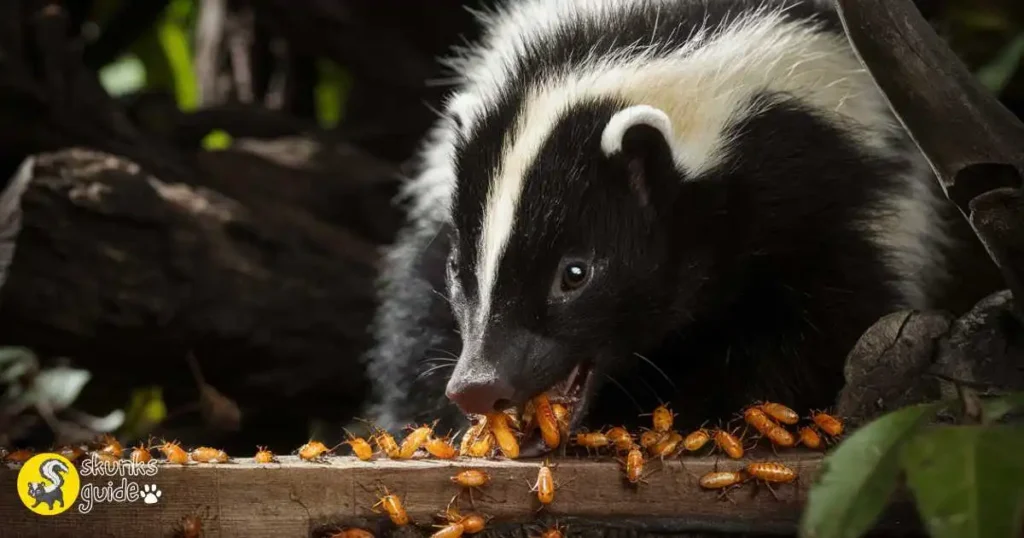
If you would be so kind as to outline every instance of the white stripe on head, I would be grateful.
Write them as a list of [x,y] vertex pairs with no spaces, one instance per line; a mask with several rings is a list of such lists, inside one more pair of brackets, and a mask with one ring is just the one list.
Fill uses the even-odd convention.
[[[658,110],[670,120],[669,137],[679,168],[692,179],[722,163],[733,144],[726,133],[733,123],[758,112],[751,99],[764,91],[794,97],[874,149],[886,147],[881,135],[892,131],[894,125],[885,103],[877,97],[874,84],[842,36],[822,31],[816,24],[785,19],[780,11],[761,11],[733,21],[728,27],[714,33],[701,31],[675,53],[659,57],[643,53],[595,59],[591,64],[534,84],[521,102],[519,118],[506,138],[502,161],[494,176],[485,205],[477,264],[480,299],[479,322],[487,319],[498,269],[513,227],[526,173],[560,117],[576,103],[592,99],[616,99],[630,106],[643,105],[647,121],[661,122]],[[495,79],[493,71],[486,78],[468,81],[486,95]],[[616,132],[612,126],[606,126],[608,134]]]

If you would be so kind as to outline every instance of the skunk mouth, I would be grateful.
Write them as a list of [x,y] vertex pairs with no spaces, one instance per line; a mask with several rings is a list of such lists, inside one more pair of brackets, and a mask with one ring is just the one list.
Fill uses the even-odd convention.
[[[563,404],[569,413],[568,424],[560,425],[561,433],[560,446],[564,446],[568,442],[567,435],[578,428],[586,414],[588,401],[593,391],[594,368],[591,361],[584,361],[577,365],[566,378],[552,386],[545,393],[551,403]],[[538,457],[554,449],[546,445],[534,420],[534,427],[527,426],[521,444],[520,457]],[[528,423],[523,420],[523,408],[519,408],[515,411],[524,426]]]

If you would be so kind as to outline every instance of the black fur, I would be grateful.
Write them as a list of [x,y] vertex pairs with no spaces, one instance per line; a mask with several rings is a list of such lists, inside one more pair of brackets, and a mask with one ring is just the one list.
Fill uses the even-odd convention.
[[[600,372],[612,377],[646,410],[659,401],[671,402],[686,425],[726,416],[754,399],[775,399],[800,409],[830,406],[842,380],[843,359],[863,330],[884,314],[903,306],[884,252],[866,236],[861,223],[878,202],[900,187],[894,178],[909,165],[866,155],[848,136],[786,95],[759,95],[766,111],[733,126],[739,141],[724,165],[699,178],[684,178],[671,166],[667,146],[655,132],[638,129],[626,137],[623,154],[606,158],[599,149],[601,130],[622,102],[583,102],[561,118],[527,175],[514,231],[498,274],[494,312],[479,357],[492,362],[515,387],[515,404],[561,380],[580,360],[597,360]],[[461,347],[452,315],[436,292],[445,289],[444,261],[454,241],[452,305],[457,312],[473,304],[479,294],[473,268],[487,186],[500,159],[505,135],[517,119],[523,90],[539,77],[580,61],[587,53],[621,50],[637,42],[678,46],[702,25],[712,29],[760,5],[792,4],[788,17],[820,19],[831,31],[841,32],[833,14],[814,1],[680,1],[659,12],[644,8],[616,20],[613,26],[570,24],[525,61],[501,98],[458,147],[458,180],[450,228],[437,223],[403,244],[421,251],[423,256],[387,269],[394,285],[384,295],[376,333],[382,341],[370,359],[404,365],[400,386],[408,387],[408,398],[382,404],[398,423],[442,418],[444,427],[458,427],[458,412],[442,398],[449,371],[416,381],[417,363],[439,346],[456,355]],[[572,302],[551,302],[549,292],[566,255],[593,261],[598,270],[592,283]],[[603,387],[589,409],[592,424],[635,423],[639,411],[618,388]],[[404,323],[385,323],[411,307],[421,315]],[[636,353],[650,360],[667,375],[641,362]]]

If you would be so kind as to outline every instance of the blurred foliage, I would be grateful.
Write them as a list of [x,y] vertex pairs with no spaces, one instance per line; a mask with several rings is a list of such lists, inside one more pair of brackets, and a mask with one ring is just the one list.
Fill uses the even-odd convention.
[[1024,56],[1024,3],[1020,0],[945,0],[938,3],[942,6],[934,20],[938,30],[967,65],[978,74],[979,80],[999,96],[1015,100],[1024,99],[1024,71],[1019,67]]
[[[807,538],[857,538],[870,531],[901,483],[901,475],[915,502],[921,521],[933,538],[1018,538],[1024,523],[1024,431],[1020,424],[1008,425],[999,423],[1007,414],[1024,407],[1024,393],[985,400],[977,416],[972,416],[968,399],[912,406],[884,415],[855,431],[824,459],[821,472],[810,491],[800,527],[800,536]],[[934,425],[931,420],[942,411],[959,415],[957,424]]]

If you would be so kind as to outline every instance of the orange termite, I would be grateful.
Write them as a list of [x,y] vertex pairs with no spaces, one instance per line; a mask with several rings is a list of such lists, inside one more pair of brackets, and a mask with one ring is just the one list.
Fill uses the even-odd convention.
[[63,446],[58,449],[57,453],[69,460],[69,461],[74,462],[81,458],[86,452],[80,447],[74,446]]
[[720,429],[713,433],[713,438],[717,446],[732,459],[739,459],[743,457],[744,451],[742,444],[733,434]]
[[123,454],[123,448],[116,438],[108,434],[105,434],[100,441],[101,447],[98,452],[108,454],[116,459],[120,459]]
[[401,449],[395,440],[394,437],[387,432],[379,429],[374,435],[373,438],[379,449],[388,457],[392,459],[400,459],[401,455]]
[[822,441],[821,437],[813,427],[806,426],[799,429],[799,437],[800,443],[811,449],[820,449]]
[[144,463],[149,462],[152,458],[149,448],[145,446],[141,442],[138,446],[134,448],[130,454],[130,460],[134,463]]
[[822,431],[832,437],[839,437],[843,432],[844,427],[842,420],[838,418],[823,412],[812,412],[811,419]]
[[298,450],[298,454],[301,459],[307,461],[315,460],[322,457],[331,451],[322,442],[310,440],[310,441],[303,445]]
[[711,434],[706,429],[702,428],[687,435],[683,440],[683,445],[684,449],[690,452],[694,452],[704,447],[711,439]]
[[534,398],[535,417],[541,430],[542,437],[546,445],[550,448],[555,448],[560,444],[561,438],[559,423],[555,415],[550,402],[546,394],[542,394]]
[[262,446],[258,446],[257,451],[254,456],[254,461],[259,464],[266,464],[271,463],[276,461],[276,459],[272,452],[269,451],[266,447]]
[[553,526],[543,531],[541,535],[537,538],[564,538],[564,528],[558,526],[557,521]]
[[330,535],[328,538],[375,538],[372,533],[363,529],[355,528],[346,528]]
[[386,486],[381,486],[384,494],[370,509],[377,513],[376,508],[381,505],[393,523],[398,526],[403,526],[409,524],[409,517],[399,497],[388,492]]
[[675,416],[666,404],[661,404],[651,413],[652,419],[653,430],[660,433],[668,433],[672,428]]
[[463,527],[465,534],[475,534],[485,529],[487,521],[483,516],[473,513],[462,515],[458,511],[453,505],[458,495],[452,497],[445,512],[441,516],[447,519],[449,523],[460,523]]
[[740,470],[735,472],[727,471],[716,471],[708,472],[699,479],[699,484],[702,488],[719,490],[731,487],[739,484],[746,480],[746,475],[744,471]]
[[586,449],[589,455],[591,449],[599,450],[604,447],[609,445],[610,442],[606,435],[600,432],[591,432],[587,433],[577,433],[575,439],[575,444],[582,446]]
[[431,538],[458,538],[462,536],[465,530],[464,525],[460,522],[451,522],[446,525],[434,525],[442,528],[431,535]]
[[451,477],[451,481],[463,487],[474,488],[482,487],[490,481],[490,477],[486,472],[475,469],[471,469],[462,471]]
[[747,465],[746,472],[755,478],[771,483],[788,483],[793,481],[798,477],[794,470],[783,464],[778,462],[755,462]]
[[615,449],[621,452],[628,452],[634,446],[634,440],[632,435],[623,427],[611,427],[605,434],[608,440],[614,445]]
[[356,457],[362,461],[369,461],[373,456],[374,451],[370,443],[361,437],[357,437],[346,429],[342,428],[345,434],[347,439],[339,444],[348,444]]
[[756,429],[774,445],[785,447],[791,447],[795,445],[795,440],[792,434],[787,430],[775,422],[760,407],[749,407],[744,411],[743,416],[745,421]]
[[180,535],[184,538],[198,538],[202,536],[203,532],[203,528],[202,519],[197,515],[191,514],[182,517],[180,524],[181,530]]
[[519,457],[520,448],[518,440],[509,423],[509,418],[507,414],[503,412],[496,412],[488,415],[488,422],[499,448],[506,458],[511,459],[515,459]]
[[481,458],[490,456],[493,450],[494,440],[494,435],[489,431],[487,431],[478,439],[471,444],[466,455],[470,457]]
[[397,459],[411,459],[415,453],[429,439],[434,429],[430,426],[424,425],[413,429],[406,437],[403,441],[399,449]]
[[570,411],[566,406],[560,403],[551,403],[552,412],[559,427],[559,430],[562,436],[567,436],[569,432],[570,420]]
[[30,459],[34,456],[34,452],[30,450],[26,449],[18,449],[8,453],[5,457],[5,461],[15,463],[23,463]]
[[764,402],[759,405],[760,409],[770,416],[774,419],[784,424],[793,425],[799,421],[799,415],[793,410],[785,405],[769,402]]
[[473,445],[478,442],[480,438],[488,434],[487,427],[487,422],[485,417],[481,417],[471,426],[461,438],[459,454],[463,456],[470,456],[473,451]]
[[670,456],[676,452],[683,438],[679,433],[673,431],[664,437],[650,448],[651,455],[662,459]]
[[537,492],[537,497],[542,507],[551,503],[554,499],[556,486],[554,480],[552,471],[546,459],[539,469],[536,481],[532,486],[530,492]]
[[448,438],[431,437],[425,444],[425,448],[429,454],[438,459],[450,459],[455,458],[459,453],[451,443]]
[[642,450],[639,446],[633,445],[626,456],[625,463],[627,480],[632,484],[638,484],[643,481],[643,470],[645,462]]
[[[91,452],[91,456],[101,461],[108,463],[116,463],[121,460],[111,454],[97,451]],[[171,463],[176,463],[175,461]]]
[[190,454],[192,460],[201,463],[225,463],[229,461],[228,455],[222,450],[209,447],[199,447],[192,450]]
[[161,452],[169,463],[184,465],[188,463],[189,458],[187,452],[181,448],[177,441],[171,441],[169,442],[165,440],[162,444],[156,446],[155,448]]
[[778,497],[771,485],[773,483],[789,483],[794,481],[798,478],[796,472],[782,463],[774,462],[755,462],[747,465],[746,472],[756,479],[764,482],[767,486],[771,494],[778,500]]
[[639,442],[642,447],[649,450],[658,442],[662,439],[663,435],[658,433],[651,430],[645,430],[640,436]]

